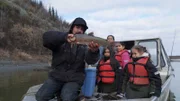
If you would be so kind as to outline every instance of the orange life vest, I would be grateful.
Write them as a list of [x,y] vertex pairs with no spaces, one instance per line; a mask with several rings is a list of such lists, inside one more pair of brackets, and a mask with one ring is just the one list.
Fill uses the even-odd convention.
[[145,66],[149,58],[147,57],[143,58],[142,58],[137,61],[138,62],[133,62],[131,58],[130,62],[128,64],[128,71],[130,75],[129,83],[130,82],[134,83],[132,84],[141,85],[145,85],[149,84],[148,72],[147,71]]
[[116,60],[119,62],[121,67],[122,67],[122,60],[123,62],[122,58],[122,54],[125,52],[126,52],[130,53],[125,49],[119,52],[115,55]]
[[102,59],[100,62],[100,65],[98,69],[98,78],[99,80],[97,81],[100,81],[104,83],[113,83],[115,79],[115,72],[111,66],[110,64],[110,60],[107,60],[105,63]]

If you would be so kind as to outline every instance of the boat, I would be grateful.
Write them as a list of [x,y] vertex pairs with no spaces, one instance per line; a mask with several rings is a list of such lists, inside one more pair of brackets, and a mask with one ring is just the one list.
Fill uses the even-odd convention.
[[[162,89],[160,97],[153,96],[149,98],[133,99],[129,99],[111,100],[108,101],[167,101],[169,96],[171,80],[173,79],[174,75],[174,70],[171,64],[171,61],[169,57],[166,52],[161,39],[159,38],[148,38],[150,39],[145,39],[127,40],[122,41],[120,42],[125,42],[127,47],[126,48],[130,50],[134,45],[141,45],[146,47],[148,51],[151,55],[151,59],[158,70],[158,71],[160,74],[162,82]],[[36,85],[32,87],[29,88],[27,92],[23,97],[22,101],[36,101],[35,98],[35,94],[42,85],[41,83],[40,85]],[[93,96],[89,99],[86,99],[86,101],[102,101]],[[57,99],[55,98],[51,100],[49,101],[57,101]],[[97,94],[96,92],[93,94]]]

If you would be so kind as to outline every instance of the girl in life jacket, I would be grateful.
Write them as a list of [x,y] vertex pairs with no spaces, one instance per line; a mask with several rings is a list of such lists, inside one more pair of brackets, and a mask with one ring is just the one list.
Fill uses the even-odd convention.
[[103,56],[101,60],[99,62],[97,68],[97,83],[96,81],[98,90],[99,93],[108,93],[117,92],[118,95],[121,90],[122,86],[123,85],[119,83],[122,72],[122,69],[119,64],[119,62],[115,59],[114,52],[112,48],[113,47],[108,47],[104,48],[103,52]]
[[132,58],[126,66],[125,65],[123,76],[123,84],[122,88],[123,88],[122,92],[123,94],[125,93],[126,98],[130,99],[137,98],[147,98],[152,96],[156,96],[159,97],[161,93],[161,86],[162,82],[160,76],[160,75],[156,68],[152,63],[150,59],[150,55],[147,51],[145,47],[138,45],[136,46],[134,46],[131,51],[132,51]]
[[128,63],[130,59],[130,55],[128,51],[128,50],[125,49],[125,43],[121,42],[119,43],[117,43],[116,46],[116,53],[115,57],[118,61],[119,62],[121,67],[124,68],[127,63]]

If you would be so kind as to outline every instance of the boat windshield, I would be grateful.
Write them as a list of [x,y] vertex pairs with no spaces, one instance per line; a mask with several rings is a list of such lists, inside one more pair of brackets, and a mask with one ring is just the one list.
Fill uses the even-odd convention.
[[146,47],[147,51],[151,54],[151,59],[154,65],[157,66],[158,57],[157,59],[158,55],[157,57],[157,41],[153,40],[150,41],[141,41],[140,40],[139,45],[143,45],[142,46]]

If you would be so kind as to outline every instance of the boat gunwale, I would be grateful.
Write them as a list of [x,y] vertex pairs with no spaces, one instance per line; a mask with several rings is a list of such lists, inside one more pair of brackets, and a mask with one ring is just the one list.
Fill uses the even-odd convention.
[[[162,88],[161,93],[164,92],[167,86],[171,81],[173,77],[173,74],[172,74],[167,78],[166,82],[162,85]],[[155,100],[159,97],[154,96],[150,98],[152,98],[152,100],[150,101],[157,101]]]

